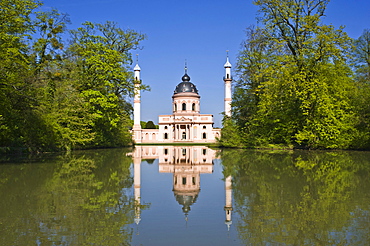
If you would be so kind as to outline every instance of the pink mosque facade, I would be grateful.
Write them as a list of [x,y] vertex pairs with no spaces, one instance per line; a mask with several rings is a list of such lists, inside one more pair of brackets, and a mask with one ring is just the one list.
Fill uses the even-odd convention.
[[[216,143],[221,135],[221,129],[212,127],[214,123],[212,114],[200,114],[200,96],[196,87],[190,80],[186,66],[184,75],[181,82],[175,88],[172,98],[172,114],[166,115],[159,115],[158,125],[160,129],[142,129],[140,123],[140,106],[141,100],[139,87],[141,83],[140,76],[140,68],[138,64],[134,67],[135,85],[134,110],[134,125],[132,131],[133,140],[138,144],[142,143],[147,144],[156,143]],[[225,85],[225,115],[231,116],[231,66],[228,59],[225,65],[225,75],[224,79]]]

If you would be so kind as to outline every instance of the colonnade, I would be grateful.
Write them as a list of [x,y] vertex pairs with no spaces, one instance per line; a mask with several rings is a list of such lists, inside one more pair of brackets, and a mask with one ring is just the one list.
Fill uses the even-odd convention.
[[184,140],[189,140],[189,141],[193,140],[194,136],[193,135],[193,128],[192,124],[186,124],[182,125],[175,125],[174,128],[174,140],[179,140],[177,141]]

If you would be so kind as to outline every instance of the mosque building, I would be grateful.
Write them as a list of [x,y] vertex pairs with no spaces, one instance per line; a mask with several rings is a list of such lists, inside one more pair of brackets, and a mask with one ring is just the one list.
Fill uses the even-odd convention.
[[[141,83],[140,76],[140,69],[138,62],[134,68],[135,84],[134,111],[134,125],[132,131],[133,140],[137,143],[215,143],[221,134],[221,129],[213,128],[214,123],[212,114],[200,114],[200,96],[198,90],[194,84],[190,81],[190,77],[187,73],[187,68],[185,65],[185,73],[182,77],[182,81],[175,88],[172,98],[172,114],[168,115],[159,115],[158,125],[160,129],[142,129],[140,123],[140,106],[141,100],[139,87]],[[231,65],[227,56],[227,60],[224,66],[225,70],[225,75],[224,79],[225,87],[225,115],[231,116],[231,84],[232,80],[231,73]]]

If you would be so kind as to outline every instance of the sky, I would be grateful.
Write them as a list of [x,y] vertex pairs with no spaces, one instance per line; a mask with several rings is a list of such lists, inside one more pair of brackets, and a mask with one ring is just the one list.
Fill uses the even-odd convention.
[[[229,58],[234,69],[241,44],[245,37],[245,29],[251,25],[257,25],[258,7],[254,5],[252,0],[129,0],[44,0],[43,10],[57,9],[63,13],[68,13],[72,22],[68,29],[76,29],[84,22],[103,23],[107,21],[114,21],[123,29],[131,29],[147,35],[147,39],[141,43],[142,49],[133,51],[133,57],[139,54],[139,64],[141,68],[141,78],[143,83],[150,86],[151,91],[141,92],[141,120],[158,123],[158,115],[172,114],[172,95],[177,84],[181,82],[181,78],[184,74],[184,66],[186,61],[191,82],[195,84],[201,97],[201,114],[214,114],[215,127],[221,127],[222,116],[221,114],[224,110],[224,86],[223,77],[225,72],[223,67],[226,61],[226,50],[229,50]],[[350,37],[358,38],[366,28],[370,28],[370,0],[333,0],[327,5],[326,16],[322,21],[326,24],[331,24],[336,27],[343,26]]]

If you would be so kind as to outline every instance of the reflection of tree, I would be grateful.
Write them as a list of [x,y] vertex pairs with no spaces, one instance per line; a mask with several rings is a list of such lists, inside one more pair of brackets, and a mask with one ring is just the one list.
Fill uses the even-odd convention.
[[338,245],[370,244],[369,214],[370,210],[368,190],[370,185],[369,180],[370,160],[368,153],[333,152],[272,152],[254,151],[224,150],[221,156],[225,173],[233,175],[233,188],[235,203],[235,210],[241,219],[237,225],[240,236],[247,245],[281,244],[286,245]]
[[[18,168],[13,174],[9,173],[12,182],[8,185],[21,188],[26,190],[20,193],[25,197],[19,197],[8,195],[0,188],[0,193],[7,201],[12,200],[14,207],[9,203],[0,203],[1,208],[6,208],[6,213],[14,216],[7,216],[1,215],[0,228],[4,228],[9,233],[1,239],[9,245],[32,245],[36,242],[47,245],[52,242],[56,245],[83,245],[87,244],[98,245],[125,245],[130,243],[132,231],[128,225],[133,223],[134,205],[129,189],[133,183],[130,173],[131,158],[125,156],[125,152],[121,150],[101,150],[103,151],[85,152],[83,156],[77,154],[61,158],[57,164],[44,164],[40,167],[36,165],[25,165],[27,173]],[[23,175],[22,182],[28,182],[22,186],[15,178],[17,174]],[[22,208],[17,204],[22,204]]]

